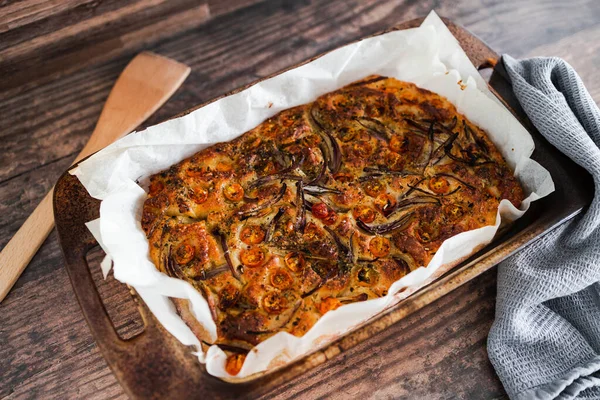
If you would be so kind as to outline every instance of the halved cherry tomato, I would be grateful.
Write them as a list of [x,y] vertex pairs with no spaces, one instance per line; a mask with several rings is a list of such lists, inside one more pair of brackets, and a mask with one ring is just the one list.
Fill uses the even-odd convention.
[[352,212],[353,215],[356,220],[360,220],[365,223],[370,223],[374,221],[376,217],[376,211],[366,206],[359,206],[355,208],[354,208]]
[[231,184],[226,186],[223,190],[224,195],[228,200],[237,202],[238,201],[242,200],[244,193],[244,191],[241,185],[237,183],[233,183]]
[[390,140],[389,143],[389,147],[391,151],[398,153],[401,151],[404,143],[404,138],[402,138],[398,135],[394,135]]
[[263,299],[263,308],[269,313],[274,314],[278,314],[282,312],[287,306],[287,300],[281,293],[273,291],[267,294]]
[[450,204],[445,206],[444,206],[443,210],[445,214],[455,218],[459,218],[463,216],[465,212],[465,211],[461,205],[457,204]]
[[305,266],[305,258],[301,253],[297,252],[290,252],[285,256],[284,260],[287,266],[290,270],[294,272],[298,272],[303,270]]
[[265,256],[264,251],[258,247],[254,247],[249,249],[243,250],[240,255],[240,259],[243,265],[247,267],[256,267],[261,265],[265,261]]
[[396,206],[396,199],[392,196],[388,194],[382,194],[375,199],[374,204],[375,208],[380,212],[385,215],[392,209]]
[[259,244],[264,240],[265,236],[265,232],[260,226],[256,225],[247,225],[240,231],[240,240],[244,243],[248,245]]
[[377,180],[371,180],[366,182],[363,186],[364,190],[366,194],[372,197],[376,197],[381,194],[385,193],[386,188],[384,184]]
[[333,225],[337,220],[337,215],[334,210],[330,210],[330,211],[326,217],[322,219],[323,223],[327,225]]
[[292,285],[293,279],[291,275],[285,270],[280,268],[272,272],[270,276],[270,281],[273,286],[278,289],[282,290],[286,289]]
[[381,236],[376,236],[371,239],[369,243],[369,249],[373,256],[378,257],[383,257],[387,256],[390,252],[391,245],[389,239]]
[[330,211],[326,204],[322,202],[313,205],[311,211],[313,215],[314,216],[319,219],[323,219],[323,218],[327,217]]
[[444,194],[450,191],[450,185],[447,179],[443,177],[433,177],[429,180],[428,184],[429,188],[434,192],[438,194]]
[[207,200],[208,196],[208,191],[205,189],[199,186],[189,190],[188,193],[191,200],[198,204],[204,203]]
[[183,243],[175,250],[174,257],[175,261],[180,265],[184,265],[190,262],[194,258],[195,250],[193,246],[188,243]]

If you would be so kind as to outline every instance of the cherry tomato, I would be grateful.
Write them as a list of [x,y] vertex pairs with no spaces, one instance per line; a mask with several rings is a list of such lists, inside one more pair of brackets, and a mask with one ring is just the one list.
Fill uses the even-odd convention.
[[191,200],[198,204],[204,203],[207,200],[208,196],[208,191],[205,189],[199,186],[196,187],[188,191],[189,196]]
[[330,211],[326,204],[322,202],[313,205],[311,210],[313,215],[314,216],[319,219],[323,219],[328,216]]
[[263,299],[263,308],[269,313],[274,314],[278,314],[282,312],[287,306],[287,300],[281,293],[273,291],[267,294]]
[[255,267],[259,266],[263,263],[265,259],[265,255],[262,249],[258,247],[254,247],[249,249],[243,250],[240,255],[240,259],[243,265],[247,267]]
[[259,244],[264,240],[265,236],[265,232],[260,226],[256,225],[247,225],[240,231],[240,240],[244,243],[248,245]]
[[429,188],[434,192],[438,194],[444,194],[450,191],[450,185],[447,179],[443,177],[433,177],[429,180],[428,184]]
[[298,272],[303,270],[305,266],[305,258],[301,253],[297,252],[290,252],[285,256],[284,260],[286,265],[290,270],[294,272]]
[[270,277],[270,281],[273,286],[278,289],[283,290],[288,288],[292,285],[293,281],[292,277],[286,270],[282,269],[278,269],[271,273]]
[[389,143],[389,147],[391,151],[398,153],[402,150],[404,139],[397,135],[395,135],[390,139]]
[[368,196],[375,197],[376,197],[381,194],[385,193],[386,188],[384,184],[379,181],[375,180],[371,180],[366,182],[363,187],[365,192]]
[[389,239],[381,236],[376,236],[371,239],[369,243],[369,249],[373,256],[378,257],[383,257],[387,256],[390,252],[391,245]]
[[374,221],[376,217],[376,211],[366,206],[359,206],[355,208],[354,208],[352,212],[353,215],[356,220],[360,220],[365,223],[370,223]]
[[180,265],[184,265],[190,262],[194,257],[195,251],[194,247],[187,243],[183,243],[175,250],[174,257],[175,261]]
[[223,191],[224,195],[228,200],[236,202],[242,200],[244,193],[244,191],[241,185],[237,183],[233,183],[231,184],[226,186]]
[[396,206],[396,199],[390,195],[388,194],[384,194],[379,196],[375,199],[374,205],[376,209],[380,212],[385,215],[392,209]]
[[324,218],[322,220],[324,224],[329,225],[333,225],[337,220],[337,214],[332,210],[330,210],[329,214]]
[[458,218],[462,217],[464,215],[465,211],[461,205],[457,204],[450,204],[445,206],[444,206],[443,210],[445,214],[451,217]]

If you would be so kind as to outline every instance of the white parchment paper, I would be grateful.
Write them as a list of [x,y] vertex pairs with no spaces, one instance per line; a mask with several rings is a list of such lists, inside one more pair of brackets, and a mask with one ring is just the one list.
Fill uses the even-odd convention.
[[554,191],[552,179],[545,169],[529,158],[535,148],[530,135],[493,95],[456,40],[433,11],[419,28],[389,33],[340,48],[312,62],[257,84],[244,91],[212,103],[185,116],[131,134],[99,152],[72,170],[92,196],[101,200],[100,219],[88,223],[89,228],[107,254],[102,270],[107,274],[112,260],[115,278],[134,287],[164,327],[184,344],[195,346],[199,360],[205,363],[209,373],[219,377],[231,378],[224,368],[226,354],[215,345],[203,354],[198,340],[176,313],[169,297],[189,299],[192,311],[214,339],[216,335],[216,328],[206,301],[189,283],[160,274],[148,257],[148,243],[139,223],[146,192],[136,181],[143,181],[150,175],[156,173],[214,143],[233,139],[282,110],[313,101],[319,96],[372,74],[380,74],[411,82],[444,96],[474,123],[486,130],[524,186],[527,198],[518,210],[507,200],[501,200],[495,225],[463,233],[445,241],[429,264],[414,271],[393,284],[386,297],[345,305],[324,315],[307,334],[300,338],[282,332],[261,343],[249,353],[237,379],[287,363],[338,337],[346,331],[370,318],[426,284],[440,267],[468,256],[476,249],[492,240],[501,222],[518,218],[529,208],[529,203]]

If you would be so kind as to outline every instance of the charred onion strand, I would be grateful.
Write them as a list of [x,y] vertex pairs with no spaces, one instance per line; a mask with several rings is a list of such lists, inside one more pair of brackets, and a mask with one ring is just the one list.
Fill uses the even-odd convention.
[[323,161],[320,165],[320,169],[318,173],[314,179],[306,183],[306,185],[314,185],[318,183],[324,176],[327,166],[327,160],[323,157]]
[[450,178],[455,180],[459,182],[470,189],[475,190],[475,187],[469,184],[455,176],[450,174],[442,173],[438,173],[432,177],[442,176]]
[[302,179],[299,175],[284,174],[272,174],[274,175],[265,176],[257,179],[252,182],[248,185],[248,191],[262,185],[268,182],[279,180],[290,180],[297,181]]
[[312,214],[312,207],[313,207],[315,203],[311,202],[308,200],[304,199],[303,205],[304,205],[305,210],[307,210],[311,212]]
[[338,172],[341,166],[342,157],[341,156],[341,149],[337,141],[321,124],[318,119],[315,115],[315,107],[311,107],[310,116],[312,121],[316,127],[315,131],[320,134],[321,137],[325,143],[328,150],[329,154],[328,164],[331,171],[334,174]]
[[324,131],[325,134],[329,140],[331,144],[332,152],[332,157],[330,169],[333,174],[337,173],[341,166],[342,158],[342,154],[340,146],[336,139],[327,131]]
[[306,225],[306,211],[304,206],[305,202],[304,194],[304,190],[302,181],[298,181],[296,184],[296,189],[297,193],[296,194],[297,218],[295,226],[301,233],[303,233]]
[[337,298],[341,303],[346,304],[356,302],[366,301],[368,299],[368,295],[365,293],[361,293],[361,294],[354,296],[343,297]]
[[229,270],[230,270],[229,265],[225,264],[211,270],[207,272],[203,269],[201,273],[201,276],[199,277],[194,278],[194,280],[204,281],[205,280],[210,279],[220,274]]
[[[297,157],[293,157],[292,161],[288,167],[278,172],[271,175],[265,176],[258,178],[252,182],[248,186],[248,190],[253,189],[266,183],[272,181],[281,179],[282,180],[299,180],[303,179],[300,176],[291,174],[294,171],[304,162],[305,157],[305,153],[303,152]],[[248,197],[250,200],[250,202],[255,201],[255,198]]]
[[[307,195],[312,196],[317,199],[321,202],[325,203],[328,207],[337,213],[345,213],[349,211],[351,209],[343,207],[340,207],[333,202],[326,198],[321,198],[320,199],[319,194],[316,194],[305,191],[306,196]],[[305,206],[308,206],[308,204],[312,204],[314,205],[315,204],[309,201],[305,201]],[[312,214],[312,210],[308,210],[311,211]]]
[[310,296],[316,292],[318,290],[331,278],[335,275],[336,271],[333,269],[331,270],[330,270],[326,276],[322,277],[320,282],[313,288],[307,292],[301,295],[302,299]]
[[416,187],[409,185],[408,185],[411,189],[412,190],[420,192],[425,194],[429,196],[442,197],[446,197],[451,195],[459,191],[459,190],[463,187],[459,186],[450,192],[443,194],[438,194],[426,191],[426,190]]
[[380,121],[374,118],[367,117],[363,116],[364,117],[355,117],[354,120],[363,127],[373,134],[378,138],[384,141],[389,141],[393,133],[394,132],[390,132],[390,129]]
[[422,177],[424,178],[419,179],[417,182],[412,185],[406,185],[409,186],[409,190],[401,196],[404,198],[411,194],[412,192],[416,190],[415,187],[416,187],[423,182],[423,181],[428,178]]
[[462,158],[455,155],[451,153],[451,149],[450,147],[445,147],[444,149],[446,157],[447,156],[454,161],[467,164],[467,165],[474,166],[478,166],[486,164],[494,163],[494,161],[492,160],[487,160],[479,163],[475,160]]
[[430,125],[428,133],[430,144],[430,149],[428,158],[427,162],[424,167],[425,168],[428,166],[431,161],[434,149],[434,121],[432,121]]
[[267,230],[265,236],[264,240],[265,242],[269,242],[271,240],[279,220],[282,216],[284,214],[285,210],[282,206],[275,215],[270,222]]
[[420,177],[421,173],[406,171],[395,171],[384,168],[379,168],[365,167],[362,172],[367,172],[367,175],[364,175],[359,178],[359,182],[363,182],[372,178],[377,177],[383,177],[387,175],[398,176],[403,176],[416,175]]
[[408,118],[403,119],[411,126],[423,132],[428,132],[428,127],[420,124],[413,120]]
[[489,154],[489,150],[486,143],[482,140],[478,136],[473,134],[473,133],[466,123],[463,123],[463,128],[465,132],[465,136],[469,136],[470,138],[484,154],[488,155]]
[[279,172],[282,173],[287,173],[292,172],[300,167],[304,161],[306,157],[306,153],[307,152],[303,151],[298,154],[299,155],[295,155],[294,154],[292,163],[285,169]]
[[171,247],[169,247],[169,251],[167,257],[167,261],[165,265],[168,274],[179,279],[184,279],[185,277],[183,273],[179,267],[174,261],[171,255]]
[[398,211],[409,206],[429,204],[435,204],[440,205],[439,199],[433,197],[428,195],[429,196],[417,196],[405,199],[397,203],[395,207],[390,211],[386,217],[390,217]]
[[330,235],[333,238],[340,253],[344,257],[344,261],[348,264],[352,263],[352,253],[349,247],[348,247],[342,242],[340,237],[330,228],[328,226],[324,225],[323,227]]
[[[444,150],[448,147],[451,148],[454,142],[457,138],[458,137],[458,133],[453,133],[450,137],[434,150],[432,157],[437,156],[440,151],[440,150]],[[443,158],[443,154],[442,157],[439,158],[432,164],[435,165]]]
[[353,262],[355,258],[355,254],[354,249],[353,238],[355,233],[353,230],[349,238],[349,251],[351,258],[352,262]]
[[[251,350],[239,347],[221,343],[215,343],[223,350],[233,352],[233,353],[246,354]],[[214,345],[205,341],[201,341],[207,346],[211,346]]]
[[213,235],[219,237],[221,246],[223,250],[225,259],[228,267],[231,272],[232,276],[239,280],[241,279],[238,272],[233,265],[228,245],[227,246],[226,236],[222,232],[217,229],[213,230]]
[[287,189],[287,184],[283,183],[279,192],[275,196],[254,208],[254,209],[246,211],[239,211],[235,214],[245,219],[255,215],[264,209],[273,205],[280,201],[283,197]]
[[324,187],[325,186],[313,185],[307,186],[309,185],[305,186],[304,187],[304,191],[312,195],[325,194],[331,193],[334,194],[343,194],[343,192],[337,189]]
[[387,233],[407,226],[411,218],[412,218],[413,212],[411,212],[406,214],[399,219],[393,222],[388,223],[379,225],[373,225],[369,226],[360,220],[357,221],[357,225],[362,229],[368,233],[374,235]]
[[258,202],[259,199],[256,197],[251,197],[247,196],[244,192],[244,194],[243,198],[244,202],[249,203],[253,203]]
[[[458,121],[457,116],[453,116],[452,123],[448,126],[443,125],[442,123],[434,119],[424,119],[421,121],[428,123],[434,123],[438,125],[441,129],[442,130],[449,134],[452,134],[454,129],[456,126]],[[440,132],[440,130],[437,131]]]

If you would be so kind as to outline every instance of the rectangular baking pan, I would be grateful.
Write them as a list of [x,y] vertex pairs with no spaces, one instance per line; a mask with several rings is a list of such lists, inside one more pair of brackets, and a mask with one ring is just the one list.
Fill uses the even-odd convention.
[[[498,55],[479,39],[447,19],[443,19],[477,69],[493,68],[488,81],[492,92],[511,110],[533,137],[536,148],[532,158],[548,169],[554,179],[556,191],[542,200],[533,203],[526,215],[503,232],[490,244],[426,287],[328,345],[283,368],[243,383],[231,384],[210,376],[188,347],[183,346],[161,326],[142,301],[136,301],[145,326],[143,332],[128,340],[122,340],[113,326],[96,288],[86,261],[86,253],[98,244],[83,223],[99,217],[99,201],[91,198],[78,179],[67,172],[59,179],[54,192],[54,209],[56,224],[67,270],[83,313],[103,355],[127,394],[135,399],[164,398],[199,398],[210,399],[255,397],[267,392],[363,341],[477,276],[547,232],[577,215],[591,202],[593,191],[591,177],[582,169],[549,144],[532,125],[515,99]],[[395,26],[385,32],[419,26],[424,19],[417,19]]]

